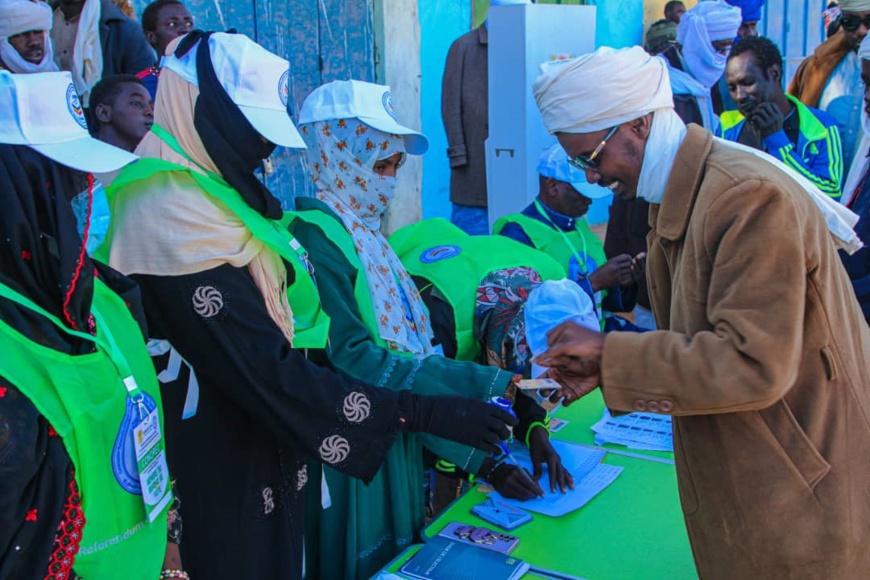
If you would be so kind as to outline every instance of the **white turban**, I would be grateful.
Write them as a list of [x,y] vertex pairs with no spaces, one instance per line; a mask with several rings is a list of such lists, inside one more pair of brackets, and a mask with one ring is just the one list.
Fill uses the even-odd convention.
[[555,61],[542,66],[543,72],[534,83],[533,92],[545,126],[550,133],[593,133],[643,116],[657,109],[674,107],[667,66],[663,59],[651,56],[638,46],[626,49],[603,48],[571,60]]
[[50,31],[52,26],[52,10],[46,3],[29,0],[0,0],[0,38],[6,38],[30,31]]
[[839,4],[841,11],[850,12],[857,12],[870,11],[870,0],[841,0]]
[[735,38],[742,21],[741,10],[720,0],[700,2],[700,3],[683,15],[677,29],[677,42],[683,46],[682,53],[689,73],[705,87],[710,88],[720,79],[726,66],[727,56],[719,53],[713,47],[713,42]]

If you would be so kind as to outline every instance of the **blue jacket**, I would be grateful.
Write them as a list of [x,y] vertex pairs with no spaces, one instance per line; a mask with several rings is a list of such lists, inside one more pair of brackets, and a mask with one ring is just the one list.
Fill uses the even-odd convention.
[[866,320],[870,323],[870,198],[870,188],[865,184],[857,196],[850,205],[851,209],[859,215],[859,220],[854,229],[856,233],[865,245],[851,256],[840,250],[840,257],[852,283],[857,298],[860,304]]
[[[764,139],[763,150],[784,163],[806,178],[833,199],[839,199],[842,187],[843,172],[842,146],[838,127],[833,118],[825,112],[805,105],[790,95],[785,95],[796,107],[799,123],[799,136],[796,145],[789,140],[784,130],[780,130]],[[722,112],[717,135],[727,140],[737,142],[746,121],[742,114],[736,110]]]

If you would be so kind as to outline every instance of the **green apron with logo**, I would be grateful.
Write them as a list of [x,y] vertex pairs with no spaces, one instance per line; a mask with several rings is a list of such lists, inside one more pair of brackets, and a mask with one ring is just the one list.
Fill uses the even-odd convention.
[[[509,222],[520,226],[532,242],[535,248],[554,258],[563,268],[568,277],[571,259],[575,258],[582,275],[587,276],[607,262],[602,241],[590,228],[585,218],[575,220],[575,229],[567,233],[553,225],[552,226],[522,214],[512,214],[501,218],[495,222],[493,230],[497,235]],[[608,290],[601,290],[594,293],[594,304],[602,329],[604,328],[604,314],[602,308],[602,302]],[[536,207],[543,217],[548,217],[536,200]]]
[[435,218],[404,227],[392,235],[389,241],[410,274],[425,278],[433,284],[444,297],[453,309],[457,343],[457,360],[476,361],[480,353],[480,346],[473,334],[477,289],[486,276],[494,272],[510,268],[527,267],[536,270],[543,280],[559,280],[565,277],[564,268],[547,254],[510,239],[500,236],[469,236],[443,218]]
[[[266,218],[247,204],[238,192],[220,176],[211,172],[203,173],[163,160],[151,158],[144,158],[124,168],[106,191],[111,204],[116,197],[137,196],[145,182],[160,172],[177,172],[192,180],[209,195],[228,209],[244,223],[254,237],[279,254],[292,269],[295,276],[293,283],[288,286],[287,294],[294,318],[294,335],[293,346],[297,348],[324,348],[328,342],[329,318],[323,310],[306,251],[286,228],[293,217],[286,213],[282,220],[273,220]],[[154,125],[151,130],[181,155],[195,164],[183,150],[174,137],[161,127]],[[98,256],[106,259],[111,242],[111,230],[107,242],[98,250]]]
[[133,446],[133,426],[137,412],[160,410],[160,396],[158,382],[139,327],[120,297],[96,279],[91,311],[97,322],[97,336],[71,330],[57,318],[5,285],[0,284],[0,295],[46,318],[65,333],[94,342],[98,350],[90,354],[73,356],[39,345],[0,320],[0,373],[14,384],[34,405],[58,433],[75,467],[75,477],[80,491],[85,521],[82,540],[74,564],[75,572],[86,580],[154,580],[160,573],[165,553],[167,529],[166,509],[172,497],[168,480],[157,482],[160,502],[152,511],[153,521],[148,522]]

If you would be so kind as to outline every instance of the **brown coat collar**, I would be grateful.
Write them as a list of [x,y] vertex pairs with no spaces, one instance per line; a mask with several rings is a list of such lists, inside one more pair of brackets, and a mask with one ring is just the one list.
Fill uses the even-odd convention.
[[713,141],[712,134],[695,124],[690,124],[685,138],[678,151],[663,198],[662,205],[651,205],[650,224],[659,236],[674,241],[678,240],[685,235],[690,217],[705,171],[705,162],[710,153]]

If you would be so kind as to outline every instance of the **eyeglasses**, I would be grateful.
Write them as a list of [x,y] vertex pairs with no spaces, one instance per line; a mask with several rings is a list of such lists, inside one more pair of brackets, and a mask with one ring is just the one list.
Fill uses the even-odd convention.
[[579,155],[575,158],[569,159],[569,163],[574,167],[584,172],[590,169],[596,169],[598,166],[596,159],[606,145],[608,141],[614,134],[619,127],[619,124],[610,129],[605,137],[590,155]]
[[862,18],[858,16],[842,15],[840,21],[842,28],[846,31],[852,32],[856,30],[863,24],[866,28],[870,29],[870,16],[866,16]]

